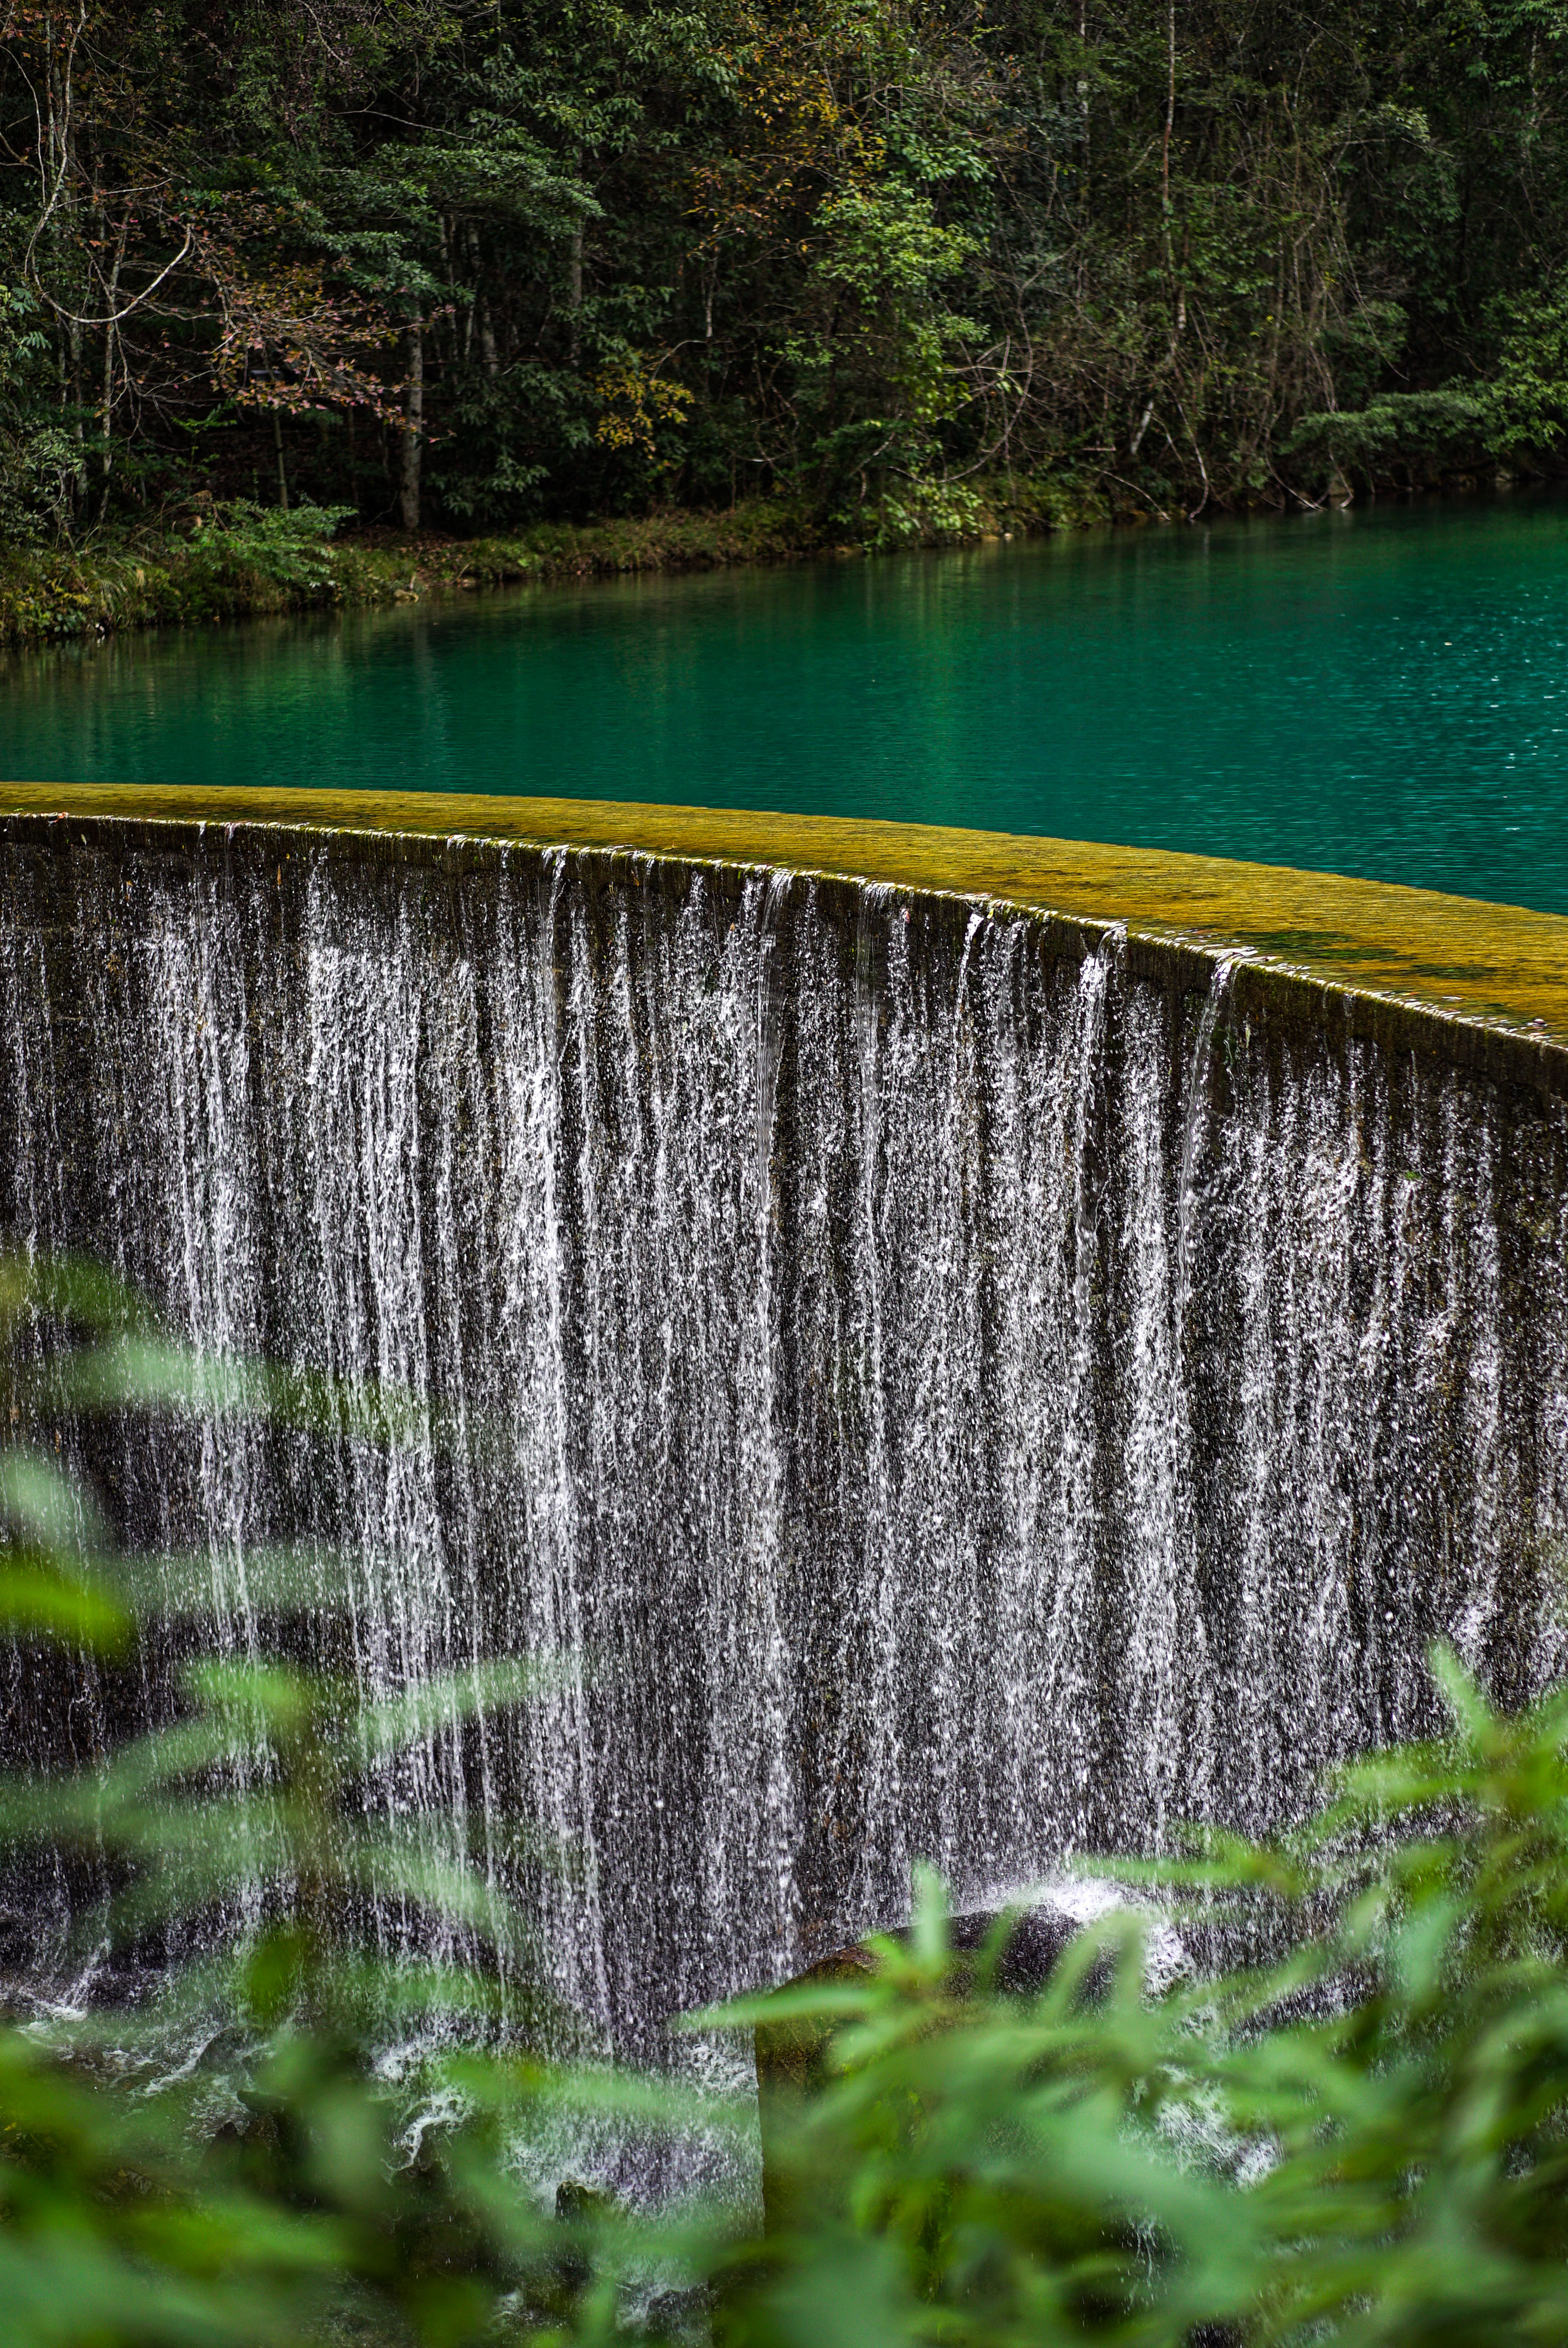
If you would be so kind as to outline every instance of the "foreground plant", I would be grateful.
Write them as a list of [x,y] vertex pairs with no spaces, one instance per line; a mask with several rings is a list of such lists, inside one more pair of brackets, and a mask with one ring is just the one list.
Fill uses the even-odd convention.
[[[774,2119],[775,2159],[791,2229],[751,2260],[734,2339],[753,2343],[835,2340],[1428,2343],[1568,2340],[1568,1695],[1559,1691],[1518,1718],[1496,1715],[1450,1653],[1432,1656],[1453,1732],[1346,1768],[1318,1817],[1274,1847],[1209,1836],[1181,1862],[1115,1869],[1150,1905],[1124,1907],[1081,1931],[1038,1998],[965,1997],[963,1964],[949,1949],[940,1884],[924,1879],[908,1941],[876,1941],[873,1974],[753,2004],[758,2024],[833,2026],[826,2084]],[[1261,1929],[1284,1958],[1215,1976],[1193,1967],[1160,1994],[1150,1993],[1150,1931],[1170,1915],[1211,1946]]]
[[[999,1990],[1007,1918],[978,1959],[954,1949],[940,1882],[920,1877],[911,1932],[870,1942],[868,1966],[704,2018],[815,2036],[815,2086],[768,2107],[771,2233],[737,2233],[734,2213],[692,2207],[637,2214],[585,2193],[543,2207],[518,2173],[518,2137],[571,2109],[639,2129],[733,2127],[735,2115],[657,2082],[540,2059],[528,2028],[563,2043],[542,1991],[525,1999],[528,1925],[476,1877],[400,1849],[360,1798],[381,1757],[440,1717],[529,1698],[539,1669],[503,1663],[365,1703],[350,1684],[273,1656],[204,1658],[197,1637],[179,1717],[76,1773],[39,1774],[0,1789],[0,1841],[83,1869],[76,1911],[103,1949],[180,1929],[195,1950],[139,2002],[14,2018],[0,2030],[0,2305],[17,2348],[173,2348],[173,2343],[581,2342],[712,2334],[729,2348],[1009,2343],[1539,2343],[1568,2342],[1568,1690],[1503,1718],[1446,1651],[1432,1655],[1449,1734],[1343,1769],[1314,1820],[1270,1846],[1209,1833],[1174,1861],[1117,1867],[1128,1900],[1078,1933],[1036,1995]],[[132,1653],[148,1612],[200,1624],[200,1573],[121,1555],[42,1431],[61,1409],[250,1407],[295,1421],[352,1407],[374,1440],[399,1440],[404,1406],[249,1368],[192,1363],[117,1288],[82,1268],[0,1264],[15,1441],[0,1464],[0,1603],[24,1660]],[[458,1938],[468,1964],[385,1954],[369,1925],[388,1894]],[[247,1560],[284,1618],[302,1563],[286,1550]],[[248,1886],[254,1904],[238,1944],[192,1930]],[[1286,1954],[1226,1969],[1224,1952],[1262,1946]],[[1174,1926],[1189,1961],[1153,1971]]]
[[353,1679],[289,1659],[291,1623],[328,1612],[348,1578],[343,1560],[284,1546],[246,1557],[258,1628],[249,1654],[216,1654],[207,1560],[125,1553],[50,1434],[125,1409],[200,1417],[239,1409],[294,1428],[349,1425],[361,1440],[395,1443],[419,1432],[411,1403],[245,1364],[204,1362],[170,1342],[138,1300],[87,1265],[0,1258],[0,1335],[13,1438],[0,1457],[0,1620],[12,1634],[13,1686],[67,1689],[86,1670],[128,1674],[176,1644],[177,1715],[77,1767],[0,1778],[0,1860],[24,1913],[36,1866],[70,1871],[74,1930],[48,1972],[87,1987],[45,2004],[37,1950],[26,1949],[0,2030],[0,2290],[15,2348],[358,2341],[449,2348],[521,2328],[533,2340],[615,2337],[630,2294],[690,2276],[689,2222],[645,2221],[586,2193],[559,2211],[528,2191],[516,2172],[518,2140],[579,2118],[666,2133],[693,2116],[676,2089],[541,2059],[538,2045],[572,2044],[574,2021],[552,2002],[526,1918],[481,1871],[395,1834],[374,1788],[408,1747],[557,1686],[568,1664],[498,1660],[368,1697]]

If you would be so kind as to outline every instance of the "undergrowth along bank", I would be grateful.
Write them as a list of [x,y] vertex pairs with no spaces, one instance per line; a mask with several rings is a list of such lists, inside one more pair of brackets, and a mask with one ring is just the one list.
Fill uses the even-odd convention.
[[819,515],[781,501],[756,499],[721,511],[667,510],[589,523],[539,522],[513,532],[461,540],[432,533],[341,533],[348,509],[205,503],[168,521],[95,535],[70,546],[15,542],[0,551],[0,643],[17,644],[320,609],[362,607],[523,583],[856,555],[904,546],[955,544],[1108,521],[1114,517],[1097,493],[1071,483],[1052,481],[987,487],[917,514],[877,508],[856,533],[829,528]]
[[[920,548],[955,547],[1086,528],[1173,523],[1185,519],[1149,501],[1110,503],[1103,484],[1055,476],[989,484],[905,509],[885,499],[850,528],[804,506],[760,498],[719,511],[673,508],[582,523],[555,520],[476,538],[353,529],[350,508],[200,500],[195,510],[136,527],[97,532],[76,543],[0,542],[0,645],[108,635],[149,628],[415,602],[512,585],[861,557]],[[1473,491],[1483,484],[1471,476],[1432,486],[1425,495]],[[1512,489],[1515,477],[1500,472],[1485,487]]]

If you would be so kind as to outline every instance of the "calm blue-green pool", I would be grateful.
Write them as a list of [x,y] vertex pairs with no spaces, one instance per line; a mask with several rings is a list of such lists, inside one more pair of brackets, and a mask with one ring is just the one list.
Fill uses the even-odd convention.
[[1568,502],[1516,496],[1198,528],[1122,532],[778,571],[551,588],[381,613],[118,641],[13,656],[0,668],[0,774],[15,780],[333,786],[582,795],[914,819],[1206,851],[1405,881],[1568,912]]

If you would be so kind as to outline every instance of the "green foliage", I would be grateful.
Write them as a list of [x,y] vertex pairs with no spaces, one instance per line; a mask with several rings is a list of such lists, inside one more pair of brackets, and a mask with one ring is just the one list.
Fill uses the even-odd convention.
[[52,355],[42,307],[26,286],[0,285],[0,537],[26,541],[67,529],[83,471],[83,448],[68,419],[50,403]]
[[[371,2063],[366,2024],[343,1979],[312,1972],[285,1935],[259,1943],[227,1985],[230,2041],[221,2070],[211,2055],[172,2071],[119,2043],[109,2054],[87,2032],[0,2031],[0,2273],[6,2282],[7,2339],[27,2348],[173,2348],[176,2343],[262,2348],[354,2340],[383,2348],[450,2348],[500,2338],[594,2342],[627,2336],[623,2316],[641,2281],[685,2273],[696,2231],[588,2201],[558,2218],[518,2181],[511,2149],[520,2130],[618,2115],[629,2127],[682,2118],[674,2096],[558,2076],[521,2055],[436,2052],[391,2081]],[[302,1982],[314,1993],[302,2020]]]
[[[823,203],[816,219],[823,241],[814,268],[815,291],[826,314],[827,330],[785,342],[817,495],[831,508],[841,501],[852,478],[860,478],[863,503],[867,479],[907,484],[884,505],[886,536],[925,535],[917,518],[927,505],[950,527],[961,530],[962,492],[943,492],[939,429],[964,404],[964,384],[954,362],[976,326],[945,306],[944,293],[975,248],[968,233],[939,223],[930,197],[896,180],[849,189]],[[842,311],[846,298],[857,313],[856,331],[846,334]]]
[[233,501],[225,510],[202,514],[191,533],[191,549],[198,570],[220,575],[237,570],[252,572],[272,585],[313,593],[333,587],[336,568],[330,541],[338,527],[354,510],[345,506],[322,508],[307,503],[288,508],[262,507],[243,499]]
[[[216,1911],[246,1915],[245,1928],[200,1958],[167,1967],[156,1996],[29,2023],[25,1981],[0,2031],[0,2276],[6,2288],[6,2339],[20,2348],[128,2348],[354,2341],[446,2348],[507,2334],[548,2342],[615,2337],[632,2287],[688,2268],[692,2222],[648,2221],[591,2200],[558,2217],[517,2179],[518,2144],[580,2114],[635,2130],[689,2125],[692,2106],[670,2087],[550,2067],[527,2050],[530,2035],[570,2027],[529,1973],[528,1925],[479,1871],[437,1861],[379,1825],[361,1797],[366,1780],[397,1754],[466,1717],[532,1700],[568,1668],[501,1661],[366,1699],[353,1680],[302,1669],[264,1648],[243,1661],[198,1653],[182,1669],[179,1715],[80,1769],[0,1780],[0,1859],[13,1866],[39,1846],[111,1886],[79,1904],[80,1955],[97,1961]],[[88,1264],[0,1258],[0,1347],[10,1439],[0,1457],[0,1613],[22,1671],[59,1669],[74,1650],[121,1666],[176,1622],[200,1634],[212,1601],[206,1559],[138,1558],[117,1550],[88,1485],[65,1467],[47,1430],[124,1407],[182,1416],[240,1412],[276,1425],[396,1443],[430,1426],[410,1397],[194,1356],[169,1341],[137,1297]],[[284,1548],[247,1557],[252,1601],[276,1639],[300,1612],[331,1611],[353,1581],[342,1560]],[[388,1909],[456,1928],[475,1952],[473,1967],[384,1954],[379,1919]],[[734,2124],[704,2105],[705,2126]]]
[[[177,1966],[143,2003],[0,2025],[0,2278],[16,2348],[271,2348],[278,2343],[461,2343],[712,2337],[727,2348],[1006,2348],[1006,2343],[1556,2343],[1568,2334],[1568,1691],[1505,1718],[1442,1649],[1431,1660],[1451,1723],[1447,1735],[1342,1768],[1315,1818],[1269,1845],[1207,1832],[1171,1861],[1097,1865],[1123,1892],[1077,1934],[1037,1994],[997,1989],[1008,1918],[976,1960],[953,1951],[941,1883],[921,1873],[909,1933],[870,1942],[870,1967],[697,2020],[816,2032],[823,2075],[810,2089],[768,2091],[774,2231],[758,2240],[732,2213],[686,2206],[638,2213],[583,2191],[542,2207],[519,2173],[519,2144],[573,2116],[652,2132],[743,2126],[743,2116],[657,2081],[542,2061],[527,2038],[549,2018],[542,2001],[500,2029],[495,1971],[387,1960],[355,1925],[366,1898],[391,1894],[476,1935],[473,1947],[527,1946],[527,1925],[466,1870],[412,1865],[356,1800],[365,1770],[450,1713],[529,1701],[548,1674],[505,1664],[369,1704],[352,1686],[268,1657],[188,1663],[180,1716],[81,1771],[0,1787],[0,1849],[92,1852],[113,1878],[107,1931],[131,1940],[264,1877],[269,1894],[238,1941]],[[0,1340],[11,1440],[0,1462],[0,1609],[22,1655],[90,1650],[111,1663],[175,1617],[200,1632],[206,1599],[197,1567],[122,1555],[47,1429],[100,1409],[236,1410],[395,1443],[415,1426],[407,1398],[187,1356],[134,1298],[88,1266],[0,1261]],[[247,1560],[264,1620],[333,1598],[334,1560],[281,1550]]]
[[831,2084],[799,2107],[780,2152],[794,2228],[767,2246],[765,2271],[733,2336],[750,2344],[818,2339],[1001,2343],[1026,2341],[1476,2343],[1560,2341],[1568,2320],[1568,1697],[1559,1691],[1516,1720],[1496,1716],[1450,1654],[1433,1661],[1453,1718],[1452,1737],[1348,1767],[1319,1818],[1275,1848],[1212,1837],[1182,1863],[1116,1870],[1207,1936],[1267,1921],[1287,1952],[1276,1962],[1151,1987],[1151,1910],[1123,1907],[1082,1932],[1038,1999],[959,1998],[938,1883],[925,1879],[908,1946],[884,1941],[873,1977],[752,2007],[836,2023]]
[[88,0],[77,13],[18,9],[0,30],[0,71],[19,131],[0,176],[0,529],[66,541],[201,488],[227,509],[294,502],[476,530],[787,496],[834,532],[878,543],[953,526],[948,489],[991,471],[1042,481],[1062,471],[1108,509],[1163,513],[1319,495],[1331,479],[1425,479],[1499,458],[1537,469],[1559,461],[1562,275],[1568,251],[1568,27],[1547,0],[1482,9],[1454,0],[1237,9],[1220,0],[1153,11],[1126,0],[272,0],[234,12],[210,0]]
[[1552,459],[1568,428],[1568,276],[1559,273],[1547,287],[1519,294],[1499,304],[1499,318],[1504,329],[1489,389],[1491,438],[1504,453],[1531,460]]
[[1419,393],[1387,393],[1358,411],[1312,413],[1302,417],[1285,445],[1284,454],[1299,460],[1306,476],[1316,483],[1389,479],[1401,469],[1408,479],[1421,482],[1478,460],[1489,448],[1503,445],[1494,400],[1471,389],[1450,388]]
[[965,540],[982,533],[987,519],[986,502],[979,490],[960,481],[916,475],[886,488],[876,508],[876,525],[871,543],[889,547]]
[[[666,508],[581,526],[569,521],[534,522],[524,529],[446,543],[305,542],[292,584],[258,566],[248,530],[231,535],[225,522],[94,533],[70,551],[33,544],[0,551],[0,642],[77,635],[183,622],[200,623],[319,605],[365,605],[446,594],[485,585],[790,560],[831,541],[823,516],[783,499],[745,500],[728,512],[688,512]],[[984,528],[1029,526],[995,486],[985,503]]]

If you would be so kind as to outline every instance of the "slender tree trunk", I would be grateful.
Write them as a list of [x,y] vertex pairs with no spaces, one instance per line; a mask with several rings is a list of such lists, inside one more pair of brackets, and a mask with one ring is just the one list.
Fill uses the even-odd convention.
[[1077,27],[1080,48],[1080,73],[1076,87],[1080,120],[1080,134],[1082,155],[1083,184],[1080,197],[1081,204],[1086,211],[1088,201],[1088,180],[1090,148],[1090,83],[1083,67],[1083,57],[1087,50],[1087,0],[1080,0]]
[[1167,13],[1167,92],[1161,155],[1161,201],[1167,268],[1172,265],[1172,217],[1170,190],[1170,160],[1176,94],[1176,0],[1169,0]]
[[424,336],[422,321],[415,320],[407,333],[407,373],[403,438],[400,495],[402,527],[409,532],[416,531],[420,525],[422,447],[424,393]]
[[[575,368],[579,363],[580,345],[580,315],[583,300],[583,261],[585,217],[579,215],[569,239],[567,298],[569,364]],[[585,172],[587,159],[579,149],[575,157],[575,170],[579,180]]]
[[483,283],[484,253],[477,230],[470,224],[467,234],[468,263],[474,288],[469,318],[470,332],[477,335],[481,366],[487,377],[493,379],[498,372],[498,356],[494,324]]
[[118,291],[128,233],[128,218],[121,222],[107,288],[106,314],[108,322],[105,327],[100,436],[102,482],[102,512],[107,512],[113,460],[113,447],[111,432]]
[[291,505],[282,433],[280,410],[274,407],[272,411],[278,484],[279,505],[286,512]]
[[[1185,422],[1175,376],[1176,363],[1186,320],[1184,288],[1177,285],[1173,238],[1173,221],[1170,185],[1170,169],[1177,87],[1176,0],[1169,0],[1166,12],[1167,88],[1161,151],[1161,206],[1164,261],[1173,307],[1165,370],[1173,378],[1173,395]],[[1157,392],[1151,398],[1133,440],[1132,453],[1136,454],[1153,411]],[[1189,425],[1188,435],[1197,448]],[[1207,478],[1204,474],[1204,491],[1207,498]]]
[[572,232],[569,245],[568,270],[569,348],[569,364],[574,367],[578,365],[579,354],[579,329],[583,294],[583,224],[579,218]]
[[452,225],[445,212],[437,218],[443,266],[446,281],[448,298],[446,305],[446,340],[450,359],[456,363],[458,356],[457,330],[457,303]]
[[[75,145],[73,73],[76,38],[69,38],[63,63],[56,47],[52,12],[45,11],[45,36],[47,46],[47,124],[44,152],[48,160],[40,173],[45,202],[53,204],[48,242],[59,265],[63,283],[69,288],[71,309],[64,323],[64,356],[70,405],[75,413],[71,430],[79,452],[75,470],[73,507],[79,507],[88,487],[84,417],[83,339],[79,312],[87,282],[78,220]],[[85,9],[76,26],[78,34],[85,21]]]

